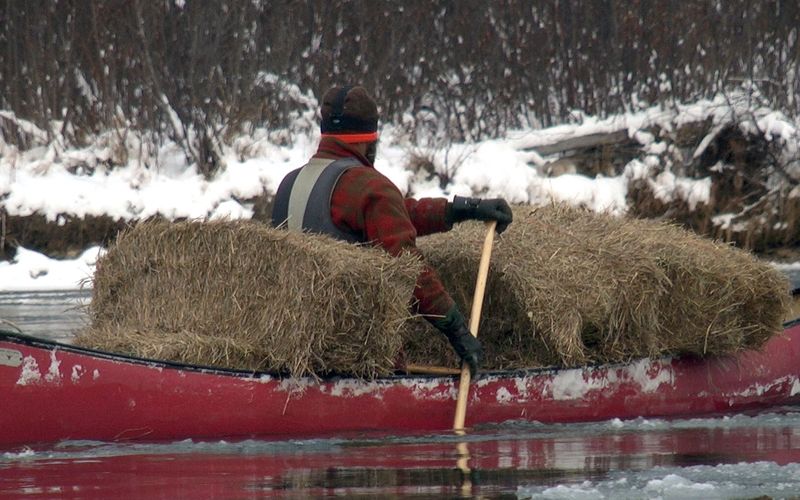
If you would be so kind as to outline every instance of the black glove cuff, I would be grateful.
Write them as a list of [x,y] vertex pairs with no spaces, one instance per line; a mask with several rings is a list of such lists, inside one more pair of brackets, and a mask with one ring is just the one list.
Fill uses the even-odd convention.
[[478,340],[469,330],[466,325],[462,324],[456,329],[448,332],[444,332],[453,349],[462,361],[467,364],[472,375],[475,376],[482,362],[484,354],[481,344]]
[[453,305],[444,317],[434,319],[430,319],[431,324],[449,338],[448,332],[455,332],[462,327],[466,330],[466,320],[456,305]]
[[469,329],[466,324],[462,323],[455,328],[447,331],[443,331],[444,334],[448,339],[451,343],[457,340],[462,337],[467,336],[473,337]]
[[447,206],[445,218],[447,223],[451,225],[474,217],[481,200],[480,198],[474,198],[455,196],[454,197],[453,201],[448,203]]

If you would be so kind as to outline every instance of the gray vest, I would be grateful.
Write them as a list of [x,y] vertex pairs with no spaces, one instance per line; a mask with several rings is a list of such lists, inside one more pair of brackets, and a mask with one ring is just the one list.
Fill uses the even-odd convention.
[[282,181],[275,196],[271,223],[276,227],[284,227],[296,231],[308,231],[325,234],[350,242],[363,242],[361,235],[343,231],[333,223],[330,213],[330,204],[333,191],[341,175],[350,168],[361,166],[360,162],[352,157],[336,160],[313,158],[308,164],[289,173]]

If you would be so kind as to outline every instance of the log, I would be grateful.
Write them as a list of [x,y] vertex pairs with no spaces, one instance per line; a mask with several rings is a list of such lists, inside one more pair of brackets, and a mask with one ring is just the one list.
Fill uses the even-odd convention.
[[630,139],[627,130],[620,130],[615,132],[605,133],[597,133],[576,137],[572,137],[550,144],[528,147],[524,147],[523,150],[528,151],[534,151],[542,156],[547,156],[572,150],[622,143]]

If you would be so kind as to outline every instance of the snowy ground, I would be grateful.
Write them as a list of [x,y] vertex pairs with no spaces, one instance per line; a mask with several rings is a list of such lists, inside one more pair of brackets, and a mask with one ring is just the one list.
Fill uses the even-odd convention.
[[[787,153],[796,155],[799,124],[778,113],[764,108],[739,109],[729,96],[668,109],[654,107],[603,120],[576,114],[575,122],[542,130],[514,130],[501,139],[435,148],[414,145],[395,126],[383,125],[376,166],[403,191],[416,197],[466,195],[501,196],[513,203],[542,204],[557,200],[622,215],[626,210],[626,189],[631,178],[647,178],[658,197],[667,200],[680,197],[692,204],[709,199],[710,179],[676,178],[663,154],[668,146],[642,130],[656,124],[666,129],[709,117],[719,126],[746,112],[753,118],[746,126],[755,127],[786,144]],[[273,193],[286,173],[304,163],[316,148],[318,133],[295,135],[288,146],[285,135],[262,130],[236,138],[223,150],[225,166],[210,182],[189,165],[175,144],[169,143],[150,150],[132,133],[122,138],[111,132],[99,135],[89,147],[69,150],[60,140],[45,141],[46,133],[2,110],[3,117],[11,118],[42,143],[23,152],[0,139],[0,199],[9,215],[43,214],[55,222],[65,215],[106,215],[131,221],[157,214],[170,218],[212,219],[220,217],[251,218],[253,208],[236,200],[253,199],[265,189]],[[620,176],[592,178],[571,174],[548,178],[539,171],[551,158],[543,158],[526,148],[550,144],[571,136],[625,130],[642,145],[643,157],[631,162]],[[92,275],[100,248],[90,248],[74,261],[58,261],[22,248],[12,262],[0,262],[0,290],[74,290]],[[428,180],[406,168],[412,154],[421,154],[432,159],[437,171],[451,173],[450,182],[443,190],[437,180]],[[300,116],[306,130],[313,130],[313,113]],[[698,155],[707,144],[702,143],[693,154]]]

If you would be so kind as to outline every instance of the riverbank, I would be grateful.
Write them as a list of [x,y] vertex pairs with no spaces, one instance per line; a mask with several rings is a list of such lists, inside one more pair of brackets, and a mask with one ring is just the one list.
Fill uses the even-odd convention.
[[[598,212],[673,221],[699,233],[750,250],[767,260],[782,263],[800,262],[800,181],[799,124],[742,93],[691,103],[649,107],[606,118],[576,114],[573,121],[555,127],[512,131],[500,138],[470,143],[457,143],[420,136],[405,125],[383,124],[376,165],[407,197],[502,196],[512,203],[536,206],[562,201]],[[285,174],[303,164],[314,153],[319,137],[313,113],[302,113],[291,127],[281,130],[258,129],[228,138],[221,153],[223,167],[211,176],[205,175],[166,137],[154,142],[150,135],[114,129],[88,137],[80,147],[67,146],[67,139],[5,112],[3,118],[25,136],[24,147],[0,139],[0,272],[9,273],[0,285],[4,290],[47,282],[62,264],[71,261],[89,278],[97,250],[111,243],[120,230],[152,217],[169,220],[268,219],[272,195]]]

